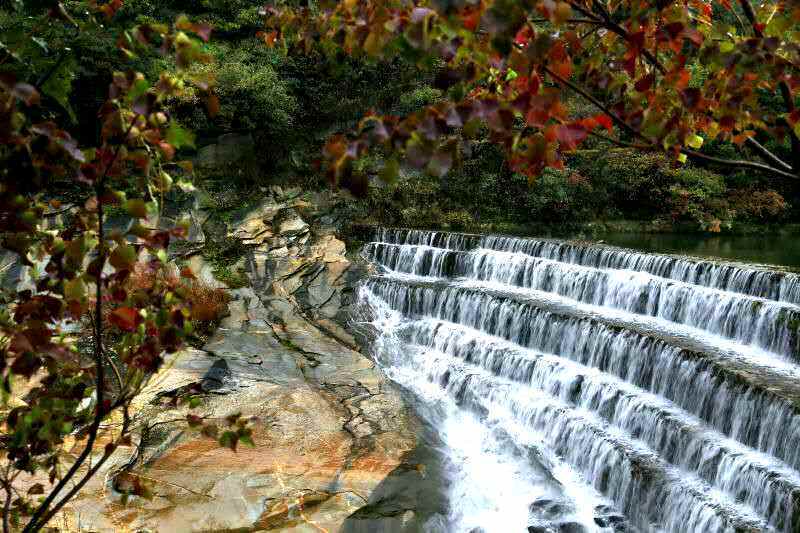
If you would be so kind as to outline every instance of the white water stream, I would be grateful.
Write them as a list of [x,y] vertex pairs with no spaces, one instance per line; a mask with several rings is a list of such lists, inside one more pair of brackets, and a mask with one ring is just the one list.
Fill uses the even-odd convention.
[[646,254],[605,247],[523,239],[384,229],[363,253],[384,271],[361,286],[359,297],[377,332],[374,355],[390,377],[419,397],[430,423],[436,427],[446,450],[449,514],[428,524],[430,531],[517,531],[574,533],[588,531],[716,532],[755,531],[800,532],[800,353],[800,312],[796,276],[753,267]]

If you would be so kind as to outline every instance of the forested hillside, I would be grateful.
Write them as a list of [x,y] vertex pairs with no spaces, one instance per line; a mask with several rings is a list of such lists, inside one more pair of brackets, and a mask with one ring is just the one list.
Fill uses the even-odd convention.
[[[12,8],[3,10],[4,69],[30,81],[43,80],[46,112],[78,133],[78,141],[92,143],[98,132],[94,118],[112,73],[128,64],[114,46],[134,24],[170,22],[182,14],[212,28],[212,38],[203,48],[212,61],[194,67],[195,73],[214,79],[219,109],[213,118],[197,105],[198,99],[191,89],[168,104],[175,119],[195,133],[199,149],[223,135],[232,135],[248,162],[236,171],[212,168],[200,173],[198,185],[225,206],[225,196],[244,195],[266,184],[300,184],[311,189],[329,186],[317,163],[324,143],[332,134],[352,131],[364,115],[371,111],[405,116],[444,97],[446,72],[442,63],[397,58],[381,59],[315,50],[308,54],[288,54],[264,44],[262,2],[255,1],[151,2],[142,0],[126,2],[105,23],[75,31],[66,21],[54,21],[36,3],[11,2]],[[747,169],[732,169],[695,161],[677,165],[663,156],[643,154],[592,137],[566,159],[566,169],[546,172],[535,181],[511,170],[501,150],[491,143],[487,130],[476,137],[444,179],[409,170],[387,187],[377,179],[384,161],[376,153],[358,162],[372,184],[352,216],[373,221],[419,227],[443,226],[458,229],[486,227],[511,228],[529,225],[570,232],[590,221],[642,221],[633,228],[655,231],[758,231],[758,226],[799,221],[798,189],[794,181],[772,177]],[[151,78],[175,67],[174,62],[151,52],[135,56],[133,64]],[[735,145],[711,142],[702,149],[711,156],[738,157]],[[782,157],[788,155],[788,144],[767,139],[766,147]],[[693,65],[690,86],[700,84],[706,74],[702,65]],[[586,104],[566,93],[572,114],[586,112]],[[80,1],[63,4],[71,16],[80,17]],[[763,98],[780,113],[782,102],[765,94]]]

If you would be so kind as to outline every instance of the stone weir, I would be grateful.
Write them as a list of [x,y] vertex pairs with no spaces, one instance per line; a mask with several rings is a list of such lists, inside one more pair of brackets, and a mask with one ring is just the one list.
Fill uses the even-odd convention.
[[[560,532],[574,531],[715,532],[770,531],[800,533],[800,313],[797,275],[764,267],[654,254],[587,243],[395,229],[375,229],[362,253],[379,271],[359,288],[359,301],[367,308],[378,335],[374,354],[387,373],[424,403],[439,406],[438,424],[447,443],[453,419],[473,420],[489,434],[499,435],[496,446],[485,446],[477,460],[516,465],[512,470],[497,469],[483,493],[502,493],[505,486],[516,484],[525,497],[510,499],[450,497],[445,530]],[[452,479],[480,475],[480,470],[457,463],[463,454],[456,449],[443,476]],[[500,508],[508,522],[485,520]],[[523,480],[524,463],[534,465]]]
[[[202,349],[187,349],[171,358],[138,399],[135,415],[136,433],[131,447],[122,447],[52,525],[60,529],[87,531],[418,531],[441,510],[435,451],[426,446],[426,427],[414,413],[403,394],[363,352],[349,328],[355,284],[366,276],[364,260],[348,255],[332,224],[326,197],[273,188],[259,207],[228,226],[206,213],[192,213],[204,239],[238,238],[247,250],[240,266],[246,269],[250,286],[231,290],[230,313]],[[241,443],[234,453],[186,426],[187,407],[176,407],[169,400],[182,390],[200,387],[201,405],[191,411],[199,416],[222,419],[235,412],[255,417],[252,448]],[[224,288],[199,254],[187,261],[198,277]],[[150,488],[152,499],[122,495],[139,482]]]

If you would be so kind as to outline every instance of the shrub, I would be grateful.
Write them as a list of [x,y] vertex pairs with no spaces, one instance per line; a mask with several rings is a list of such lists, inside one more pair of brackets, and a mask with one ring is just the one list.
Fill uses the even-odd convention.
[[238,130],[257,130],[268,136],[276,137],[288,131],[292,124],[292,117],[297,108],[297,104],[286,83],[274,69],[278,60],[275,53],[254,40],[245,40],[234,45],[220,44],[209,45],[209,49],[216,59],[214,63],[198,66],[197,70],[216,79],[216,90],[221,102],[219,113],[215,119],[215,125],[225,131]]
[[398,100],[392,111],[399,115],[404,116],[414,112],[434,103],[442,96],[442,91],[431,86],[423,85],[401,95]]
[[670,187],[672,214],[674,221],[684,221],[689,220],[698,223],[701,229],[714,232],[720,231],[721,226],[730,227],[735,214],[726,198],[726,185],[722,176],[703,169],[693,168],[681,168],[668,171],[666,174],[674,184]]
[[780,193],[774,190],[770,189],[758,191],[751,188],[734,190],[729,193],[729,202],[731,206],[736,212],[737,217],[757,222],[772,222],[780,220],[785,216],[789,208],[789,205]]
[[[171,291],[188,303],[189,314],[195,334],[203,335],[209,333],[218,322],[227,314],[230,297],[225,290],[211,286],[206,282],[195,277],[185,270],[179,274],[176,268],[157,269],[145,264],[139,264],[127,280],[125,284],[125,288],[132,299],[146,299],[148,293],[155,291]],[[108,306],[105,310],[107,319],[113,324],[114,306]]]
[[539,221],[560,223],[590,220],[593,216],[589,195],[594,191],[590,181],[587,177],[575,172],[546,169],[544,173],[536,180],[530,188],[527,197],[527,204],[530,217],[522,222]]

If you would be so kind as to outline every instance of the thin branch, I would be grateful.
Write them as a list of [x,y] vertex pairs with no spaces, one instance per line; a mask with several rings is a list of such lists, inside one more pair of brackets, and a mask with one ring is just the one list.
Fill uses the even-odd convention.
[[[596,0],[592,3],[600,14],[600,16],[608,29],[626,40],[629,40],[629,33],[621,26],[612,20],[609,12]],[[667,72],[665,67],[660,62],[649,50],[643,48],[640,52],[643,57],[664,76]]]
[[10,482],[7,478],[4,483],[4,487],[6,494],[6,496],[3,508],[3,533],[11,533],[10,518],[10,508],[13,496]]
[[[588,100],[606,114],[618,125],[626,131],[646,142],[646,146],[638,145],[638,149],[661,151],[661,148],[645,136],[633,128],[596,98],[580,87],[554,73],[547,67],[542,67],[544,71],[560,83],[568,87]],[[729,160],[711,156],[681,147],[680,152],[695,159],[713,163],[720,165],[738,168],[748,168],[761,171],[767,174],[784,178],[799,179],[796,175],[765,164],[744,160]]]
[[782,160],[755,139],[748,136],[746,142],[757,152],[765,159],[783,169],[789,171],[793,170],[792,166]]
[[[603,22],[595,19],[583,18],[570,18],[565,21],[566,23],[575,24],[591,24],[597,26],[602,26]],[[546,18],[537,18],[535,19],[528,19],[529,22],[536,23],[547,23],[552,21]]]
[[707,155],[690,149],[681,148],[680,152],[694,159],[730,167],[741,168],[748,168],[760,171],[774,176],[796,180],[798,179],[798,176],[792,173],[783,171],[762,163],[744,160],[729,160]]
[[121,397],[125,387],[124,384],[123,379],[119,370],[116,364],[109,355],[104,353],[105,359],[111,367],[117,381],[119,388],[119,393]]
[[566,86],[588,100],[611,118],[618,125],[633,136],[641,138],[650,144],[652,142],[628,124],[608,107],[586,91],[586,90],[574,84],[568,80],[560,76],[544,65],[541,69],[561,84]]
[[[746,17],[753,29],[755,36],[759,38],[763,38],[763,32],[757,21],[755,13],[749,0],[738,0]],[[789,134],[792,148],[793,170],[800,171],[800,141],[793,128],[789,128]],[[785,81],[780,81],[778,88],[787,110],[790,115],[795,109],[794,99],[790,88]]]
[[[45,515],[41,521],[42,526],[47,523],[62,509],[64,505],[72,499],[83,487],[100,469],[111,456],[114,448],[109,449],[107,448],[98,462],[88,470],[86,474],[82,477],[68,493],[64,495],[60,501],[49,511]],[[123,425],[118,442],[129,430],[130,418],[126,416],[126,420]]]
[[[69,47],[63,47],[56,61],[44,75],[37,80],[34,86],[37,90],[41,89],[44,85],[55,73],[71,51]],[[72,37],[73,40],[77,39],[81,32],[80,26],[66,12],[63,5],[59,1],[57,8],[67,17],[65,17],[75,29],[75,33]]]
[[621,140],[613,137],[604,135],[593,131],[588,131],[589,135],[603,140],[624,148],[631,148],[639,150],[648,150],[652,148],[652,145],[647,145],[639,144]]
[[740,0],[739,2],[746,17],[750,23],[757,37],[762,37],[763,33],[757,24],[755,13],[749,0]]

